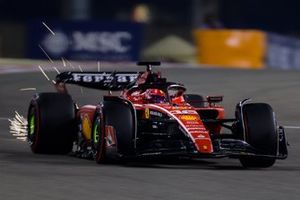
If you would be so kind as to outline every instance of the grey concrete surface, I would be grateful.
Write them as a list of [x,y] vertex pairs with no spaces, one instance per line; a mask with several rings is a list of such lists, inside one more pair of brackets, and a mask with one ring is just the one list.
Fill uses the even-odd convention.
[[[0,81],[0,181],[0,199],[7,200],[14,200],[83,199],[118,199],[122,200],[131,199],[170,199],[174,200],[201,199],[250,199],[268,200],[283,199],[300,199],[300,129],[287,129],[287,136],[291,145],[289,149],[290,153],[288,160],[278,161],[272,168],[257,170],[244,170],[237,160],[225,159],[208,159],[197,161],[167,162],[137,162],[122,164],[97,165],[94,161],[80,159],[68,156],[46,155],[36,155],[31,153],[27,144],[14,138],[8,131],[8,122],[5,118],[12,117],[16,109],[20,114],[26,115],[27,106],[34,91],[19,92],[19,88],[36,87],[38,92],[45,91],[53,91],[49,82],[39,73],[24,73],[20,74],[0,74]],[[250,97],[257,102],[268,102],[273,106],[280,124],[291,126],[300,126],[299,92],[300,78],[300,71],[263,71],[200,69],[167,69],[161,68],[161,70],[170,80],[184,82],[190,92],[195,92],[205,95],[224,94],[224,107],[228,110],[227,116],[232,116],[236,103],[243,98]],[[96,103],[100,98],[101,92],[83,89],[83,95],[79,87],[72,87],[71,91],[80,104],[89,103]],[[54,73],[48,75],[53,77]]]

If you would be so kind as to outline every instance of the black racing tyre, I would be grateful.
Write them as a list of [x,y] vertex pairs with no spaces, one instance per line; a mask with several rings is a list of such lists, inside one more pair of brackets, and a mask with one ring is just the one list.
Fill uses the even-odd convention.
[[45,154],[66,154],[72,150],[74,138],[76,137],[77,129],[75,117],[75,107],[73,102],[70,96],[66,94],[54,93],[39,93],[31,100],[29,108],[27,117],[28,121],[28,133],[27,137],[30,144],[31,149],[34,153]]
[[243,166],[247,168],[250,167],[259,168],[263,168],[270,167],[274,164],[276,159],[275,157],[277,153],[278,136],[274,114],[273,110],[270,105],[263,103],[254,103],[250,104],[243,105],[242,111],[245,133],[244,140],[248,143],[255,148],[256,153],[262,155],[267,155],[265,156],[246,156],[240,157],[240,161]]
[[259,157],[250,156],[248,157],[242,157],[241,156],[240,161],[243,167],[248,168],[267,168],[273,166],[275,163],[275,158]]
[[126,157],[127,155],[131,155],[135,153],[135,146],[134,142],[136,127],[136,118],[133,105],[129,101],[116,97],[105,97],[103,104],[103,116],[104,125],[112,128],[115,132],[117,151],[119,155],[123,155],[120,157]]
[[203,96],[196,94],[185,94],[184,97],[185,101],[191,105],[192,106],[197,108],[202,107],[204,107],[205,100]]
[[105,133],[105,129],[103,121],[103,114],[98,111],[96,111],[95,116],[93,123],[92,130],[91,143],[92,141],[92,147],[95,153],[95,159],[98,164],[104,163],[107,161],[106,152],[106,146]]

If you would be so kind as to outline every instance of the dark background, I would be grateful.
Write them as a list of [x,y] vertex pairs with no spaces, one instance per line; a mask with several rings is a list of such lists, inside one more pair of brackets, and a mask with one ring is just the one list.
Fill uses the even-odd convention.
[[227,28],[242,29],[256,29],[288,35],[299,36],[300,26],[299,20],[300,18],[300,1],[294,0],[221,0],[182,0],[178,1],[170,0],[86,0],[28,0],[24,1],[20,0],[0,0],[0,57],[24,57],[26,53],[27,24],[32,20],[84,20],[107,21],[131,21],[133,9],[136,5],[143,4],[149,8],[151,18],[147,23],[143,45],[145,48],[155,41],[167,35],[174,34],[192,42],[192,30],[199,27]]
[[[205,5],[209,4],[214,5],[217,9],[212,11],[208,11],[210,14],[217,15],[226,28],[251,28],[282,32],[286,33],[299,31],[300,27],[299,18],[300,20],[300,1],[294,0],[262,0],[209,0],[196,1],[190,0],[180,1],[164,0],[87,0],[80,2],[85,2],[90,5],[87,14],[87,19],[112,20],[130,20],[130,12],[136,4],[144,3],[150,7],[155,14],[153,21],[156,24],[175,24],[179,26],[188,24],[192,26],[194,14],[191,10],[202,2],[203,7],[195,8],[200,12],[206,12]],[[49,1],[33,0],[22,1],[18,0],[0,0],[0,21],[26,22],[28,20],[40,18],[55,19],[72,19],[72,4],[77,0],[53,0]]]

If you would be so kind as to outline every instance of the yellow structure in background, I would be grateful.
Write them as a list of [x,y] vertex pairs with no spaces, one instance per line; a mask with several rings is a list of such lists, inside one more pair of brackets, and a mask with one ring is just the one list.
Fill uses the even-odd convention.
[[260,69],[264,68],[264,59],[266,52],[266,35],[263,31],[248,30],[210,29],[195,30],[194,35],[196,40],[197,48],[197,59],[199,63],[220,66],[225,67],[229,67],[251,69]]

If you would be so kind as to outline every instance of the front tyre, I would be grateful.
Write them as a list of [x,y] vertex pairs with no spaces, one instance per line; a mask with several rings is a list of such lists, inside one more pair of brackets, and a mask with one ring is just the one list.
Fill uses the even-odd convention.
[[248,168],[267,168],[273,166],[275,163],[275,158],[258,157],[252,156],[248,156],[250,157],[241,157],[240,159],[240,163],[241,163],[243,167]]
[[240,161],[243,167],[250,168],[265,168],[273,166],[275,162],[277,153],[278,141],[278,135],[277,130],[276,123],[273,110],[270,105],[263,103],[254,103],[250,104],[247,104],[242,107],[242,119],[237,119],[243,124],[244,130],[244,134],[243,139],[254,148],[257,154],[266,156],[246,156],[240,157]]

